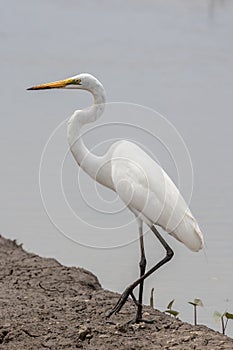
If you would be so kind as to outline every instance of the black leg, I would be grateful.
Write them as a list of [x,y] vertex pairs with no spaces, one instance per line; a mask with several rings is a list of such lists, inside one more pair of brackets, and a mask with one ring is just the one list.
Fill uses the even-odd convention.
[[[144,245],[143,234],[143,224],[141,220],[139,222],[139,235],[140,241],[141,259],[139,264],[140,268],[140,277],[142,277],[145,273],[146,265],[147,261],[146,261]],[[136,317],[136,322],[140,322],[142,319],[142,312],[143,294],[144,280],[140,281],[139,290],[138,307]]]
[[134,289],[136,287],[149,276],[163,265],[172,259],[174,253],[173,251],[157,230],[153,225],[151,229],[156,236],[159,240],[165,249],[166,251],[166,256],[158,263],[142,276],[134,282],[128,287],[126,289],[122,294],[114,308],[108,313],[107,317],[109,317],[113,314],[119,312],[123,306]]

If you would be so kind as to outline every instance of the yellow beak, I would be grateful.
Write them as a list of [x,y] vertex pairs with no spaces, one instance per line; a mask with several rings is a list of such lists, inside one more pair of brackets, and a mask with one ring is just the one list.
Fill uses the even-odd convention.
[[66,79],[58,81],[43,84],[31,87],[26,90],[35,90],[48,89],[59,88],[63,88],[67,86],[68,84],[72,84],[73,80],[74,79]]

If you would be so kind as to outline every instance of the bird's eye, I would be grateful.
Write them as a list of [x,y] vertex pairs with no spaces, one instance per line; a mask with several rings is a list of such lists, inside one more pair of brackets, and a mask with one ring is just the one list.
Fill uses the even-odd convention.
[[78,79],[74,79],[73,83],[79,85],[81,85],[81,80],[79,77]]

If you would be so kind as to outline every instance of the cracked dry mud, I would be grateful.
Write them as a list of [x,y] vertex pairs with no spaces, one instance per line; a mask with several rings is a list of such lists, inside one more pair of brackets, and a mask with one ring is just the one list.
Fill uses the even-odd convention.
[[78,348],[90,350],[112,349],[125,350],[153,349],[192,350],[212,350],[233,349],[233,340],[204,326],[193,326],[175,319],[149,307],[144,307],[147,317],[155,319],[154,324],[127,324],[127,321],[133,318],[135,314],[135,306],[130,300],[120,313],[107,322],[105,318],[105,313],[112,308],[118,299],[119,295],[102,289],[97,279],[92,273],[80,268],[62,266],[54,259],[42,258],[34,254],[28,253],[15,243],[0,236],[0,291],[0,349],[18,350],[37,349],[74,349]]

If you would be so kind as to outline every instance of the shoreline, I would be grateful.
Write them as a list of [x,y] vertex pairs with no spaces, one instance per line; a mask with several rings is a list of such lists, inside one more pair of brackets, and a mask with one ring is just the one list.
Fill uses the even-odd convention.
[[177,350],[198,350],[233,349],[233,339],[223,335],[205,326],[194,326],[174,318],[148,306],[144,306],[145,318],[154,319],[154,324],[128,324],[127,322],[135,317],[135,307],[132,301],[128,301],[120,313],[106,321],[105,315],[114,305],[118,299],[119,294],[102,289],[97,277],[87,270],[80,268],[63,266],[54,259],[40,257],[35,254],[26,252],[22,247],[15,242],[0,236],[0,279],[1,297],[0,302],[1,306],[0,331],[0,349],[56,349],[74,349],[78,348],[90,350],[114,349],[123,350],[156,349]]

